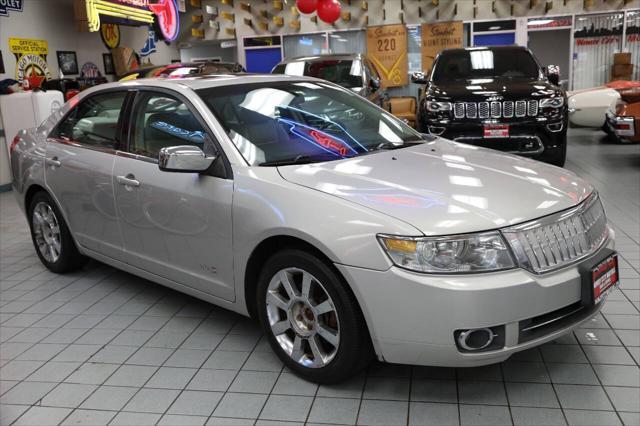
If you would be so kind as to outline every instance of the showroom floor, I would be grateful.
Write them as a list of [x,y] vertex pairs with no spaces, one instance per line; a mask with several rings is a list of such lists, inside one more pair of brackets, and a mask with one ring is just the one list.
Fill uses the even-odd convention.
[[431,368],[376,364],[364,375],[341,385],[321,386],[304,382],[286,370],[272,352],[253,321],[95,262],[78,273],[61,276],[45,271],[35,255],[24,218],[10,193],[0,194],[0,424],[42,425],[49,424],[152,424],[203,425],[332,423],[337,424],[515,424],[538,425],[575,424],[587,425],[640,424],[640,145],[624,146],[601,143],[601,133],[578,129],[571,133],[567,167],[593,182],[602,195],[609,217],[616,229],[621,261],[622,290],[612,294],[602,314],[574,333],[550,344],[518,354],[504,364],[474,369]]

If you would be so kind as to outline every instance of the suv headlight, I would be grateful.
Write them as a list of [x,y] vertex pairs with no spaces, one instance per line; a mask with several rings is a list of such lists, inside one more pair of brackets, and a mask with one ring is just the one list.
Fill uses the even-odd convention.
[[409,270],[428,273],[468,273],[493,271],[514,268],[515,263],[507,246],[500,233],[496,232],[462,235],[443,237],[404,237],[378,234],[378,238],[382,246],[395,265]]
[[426,109],[430,112],[436,112],[449,111],[452,109],[452,105],[450,102],[430,101],[426,101]]
[[564,104],[564,98],[562,97],[557,97],[553,98],[545,98],[540,100],[539,104],[540,108],[559,108],[563,106]]

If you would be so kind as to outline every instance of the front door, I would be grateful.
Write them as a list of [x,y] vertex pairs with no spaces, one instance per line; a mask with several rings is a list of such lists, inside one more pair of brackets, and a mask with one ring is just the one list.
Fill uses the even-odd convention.
[[219,177],[212,173],[176,173],[160,171],[157,160],[160,148],[181,145],[198,145],[209,155],[217,151],[194,108],[182,98],[168,93],[142,90],[136,96],[129,135],[129,147],[127,153],[118,153],[113,172],[117,207],[128,262],[134,266],[217,297],[232,301],[235,297],[233,282],[232,225],[231,217],[233,181],[223,176]]
[[48,140],[46,151],[45,181],[55,197],[74,236],[81,246],[101,254],[115,258],[122,258],[122,240],[116,212],[112,178],[112,171],[119,142],[120,129],[119,124],[127,92],[115,91],[91,96],[72,109],[51,134]]

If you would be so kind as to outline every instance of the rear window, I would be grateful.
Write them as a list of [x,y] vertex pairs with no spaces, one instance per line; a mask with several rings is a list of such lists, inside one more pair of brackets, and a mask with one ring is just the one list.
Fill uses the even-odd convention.
[[327,60],[320,60],[298,61],[288,63],[285,65],[280,65],[274,69],[274,73],[282,73],[295,76],[307,76],[314,77],[326,80],[347,88],[358,88],[363,86],[362,71],[362,62],[358,60],[325,59]]

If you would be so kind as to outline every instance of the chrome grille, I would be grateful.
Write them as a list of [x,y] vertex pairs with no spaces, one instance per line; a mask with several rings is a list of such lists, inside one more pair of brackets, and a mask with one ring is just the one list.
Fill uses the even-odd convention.
[[592,195],[589,199],[576,208],[562,212],[534,221],[506,229],[502,232],[511,247],[521,267],[536,273],[542,273],[561,268],[587,256],[599,249],[608,237],[607,221],[601,201],[597,195]]
[[539,110],[537,100],[531,100],[529,101],[523,100],[517,101],[506,101],[502,102],[498,101],[486,102],[459,102],[452,105],[455,119],[470,118],[478,118],[482,119],[493,118],[506,118],[532,116],[537,116]]
[[465,111],[464,104],[462,103],[455,103],[454,106],[454,114],[455,118],[463,118],[464,116],[464,109]]
[[465,104],[467,118],[476,118],[477,114],[477,104],[474,102],[469,102]]
[[492,101],[494,102],[491,102],[491,117],[494,118],[500,118],[501,116],[501,103],[496,101]]
[[479,118],[488,118],[489,116],[489,103],[487,102],[479,102],[478,105],[478,114]]
[[503,104],[503,115],[505,118],[509,118],[513,117],[514,111],[514,102],[512,101],[505,101]]

